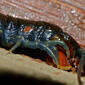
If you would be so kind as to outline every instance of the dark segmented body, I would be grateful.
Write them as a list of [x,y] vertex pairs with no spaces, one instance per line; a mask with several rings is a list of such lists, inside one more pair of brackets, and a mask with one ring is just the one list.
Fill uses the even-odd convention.
[[[1,14],[0,15],[0,41],[1,45],[9,47],[15,46],[11,49],[13,50],[14,49],[18,46],[27,47],[35,49],[35,48],[39,48],[46,51],[49,55],[55,57],[54,53],[55,54],[58,56],[57,52],[58,53],[56,48],[55,47],[56,44],[55,43],[59,44],[59,45],[63,46],[64,49],[65,47],[65,51],[66,49],[68,53],[68,47],[70,51],[70,55],[69,58],[71,58],[77,56],[78,60],[79,58],[80,63],[78,73],[78,80],[80,85],[81,85],[80,76],[82,67],[84,63],[85,59],[85,51],[82,49],[80,47],[76,41],[69,35],[67,33],[63,32],[61,28],[57,26],[46,22],[40,21],[29,21],[16,18],[11,17],[9,16],[5,16]],[[26,27],[30,27],[30,29],[25,31]],[[56,62],[56,58],[54,58],[55,63]],[[53,55],[52,53],[51,51],[53,51]],[[17,44],[15,43],[18,42]]]
[[[39,22],[35,22],[35,24],[32,23],[31,24],[29,24],[27,26],[20,26],[20,29],[19,29],[19,35],[24,36],[24,38],[30,40],[30,41],[36,41],[36,40],[40,40],[41,41],[51,40],[53,38],[54,35],[61,32],[62,31],[58,28],[58,30],[56,31],[51,29],[54,28],[55,26],[48,26],[48,28],[47,27],[45,22],[41,22],[39,21]],[[24,32],[25,27],[27,27],[27,26],[31,27],[31,29],[28,32]],[[38,24],[39,24],[39,25]],[[49,28],[49,29],[48,29]]]
[[[71,43],[71,45],[72,45],[74,49],[79,48],[80,48],[80,47],[72,37],[67,34],[68,33],[63,32],[61,28],[57,26],[46,22],[40,21],[33,21],[23,20],[18,18],[14,18],[9,16],[5,16],[2,14],[0,14],[0,19],[3,21],[0,21],[0,28],[2,28],[2,30],[8,29],[10,30],[8,34],[9,35],[15,37],[12,35],[22,35],[23,37],[28,39],[32,41],[37,40],[47,40],[52,39],[54,35],[57,35],[59,39],[61,39],[67,43]],[[28,26],[32,27],[33,30],[30,32],[31,31],[24,33],[23,29],[24,30],[26,26]],[[11,25],[12,27],[10,29],[9,28]],[[3,41],[7,41],[6,40],[4,37],[5,40]],[[4,34],[6,33],[7,34],[5,31]],[[15,39],[14,41],[16,41]]]
[[[7,46],[15,44],[17,39],[17,36],[23,36],[23,38],[28,40],[31,41],[38,41],[36,40],[42,41],[51,40],[55,34],[61,33],[59,32],[61,31],[59,28],[59,31],[57,31],[50,29],[46,29],[46,26],[45,28],[46,25],[41,26],[43,25],[41,23],[40,26],[37,26],[37,24],[32,25],[34,24],[29,24],[25,26],[26,25],[22,26],[22,25],[18,28],[14,25],[12,21],[7,25],[3,24],[1,24],[1,30],[3,30],[3,36],[2,34],[0,41],[1,39],[1,44]],[[32,29],[30,31],[26,32],[24,32],[24,30],[26,26],[30,26]],[[51,27],[49,26],[49,28],[53,28]],[[37,22],[38,24],[40,23],[38,22]],[[1,21],[0,23],[2,23]]]
[[[3,31],[3,35],[1,39],[2,39],[1,42],[3,43],[0,43],[6,46],[12,45],[16,43],[17,36],[23,36],[25,40],[26,39],[32,41],[36,41],[37,40],[41,41],[52,40],[57,34],[57,39],[60,39],[67,43],[69,46],[70,47],[72,47],[74,49],[79,48],[79,46],[72,37],[71,37],[67,34],[62,31],[62,29],[55,25],[47,23],[48,22],[43,22],[39,21],[35,22],[36,21],[30,21],[30,24],[28,21],[28,24],[24,25],[25,24],[21,23],[18,28],[11,20],[10,22],[5,24],[2,20],[0,23],[1,24],[0,29],[1,27]],[[26,32],[24,32],[25,27],[26,27],[29,26],[32,28],[30,31]],[[68,44],[69,43],[71,44]]]

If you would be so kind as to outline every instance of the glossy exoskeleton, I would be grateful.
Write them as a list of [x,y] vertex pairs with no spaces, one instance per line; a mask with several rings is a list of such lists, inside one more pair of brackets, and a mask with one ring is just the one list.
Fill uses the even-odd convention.
[[[64,32],[63,31],[60,27],[57,26],[46,22],[40,21],[31,21],[23,20],[18,18],[14,18],[9,16],[5,16],[1,14],[0,15],[0,44],[3,46],[12,48],[10,50],[11,53],[13,51],[17,48],[21,46],[22,47],[26,48],[30,48],[34,49],[38,48],[47,52],[49,56],[51,56],[52,59],[59,69],[60,68],[65,69],[67,68],[67,70],[71,68],[70,60],[68,65],[67,63],[67,67],[66,65],[64,59],[60,59],[59,61],[59,49],[63,49],[64,55],[65,53],[66,59],[67,61],[72,59],[76,57],[77,58],[79,63],[78,68],[78,81],[80,85],[81,85],[81,79],[80,81],[81,71],[82,69],[84,64],[85,58],[85,53],[84,49],[82,49],[79,45],[71,36]],[[60,64],[64,63],[63,64],[63,65]],[[66,68],[62,68],[65,67],[66,67]]]

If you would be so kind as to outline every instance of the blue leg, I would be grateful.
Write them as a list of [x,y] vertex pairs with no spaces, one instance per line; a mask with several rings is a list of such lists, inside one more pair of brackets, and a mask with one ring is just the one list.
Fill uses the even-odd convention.
[[22,43],[22,47],[35,49],[38,48],[38,43],[40,42],[36,41],[23,40]]
[[13,52],[13,51],[21,45],[22,41],[22,37],[20,36],[18,36],[18,40],[14,46],[9,50],[9,53]]
[[25,40],[20,36],[18,36],[18,40],[16,44],[10,49],[10,53],[11,52],[13,51],[21,45],[22,47],[29,48],[36,49],[38,44],[38,41],[33,41]]
[[[57,67],[57,68],[65,70],[70,70],[72,68],[67,62],[65,58],[65,56],[61,55],[63,56],[59,55],[57,48],[54,46],[50,46],[50,48],[56,56],[57,62],[58,62]],[[65,66],[68,65],[70,66]],[[60,56],[60,60],[59,58]],[[62,59],[62,57],[63,57],[63,58]]]
[[[54,63],[58,65],[58,62],[55,52],[53,52],[52,48],[50,49],[51,48],[47,46],[43,43],[39,43],[38,45],[38,49],[39,47],[42,51],[43,50],[47,52],[49,56],[51,56],[54,62]],[[56,51],[57,53],[57,48]],[[58,54],[57,55],[58,57]]]
[[0,28],[0,36],[3,32]]
[[70,52],[69,48],[64,41],[54,40],[49,40],[51,41],[48,41],[45,43],[49,45],[52,46],[50,45],[54,46],[59,45],[63,47],[66,51],[67,57],[68,59],[70,56]]
[[58,65],[59,65],[59,61],[58,63],[59,59],[59,54],[57,48],[54,46],[49,46],[49,47],[56,56],[57,64]]
[[58,66],[58,59],[59,57],[57,49],[55,46],[57,45],[61,45],[66,51],[67,56],[69,57],[70,55],[69,49],[67,45],[62,41],[53,40],[45,41],[30,41],[26,40],[28,41],[24,40],[23,43],[24,48],[25,47],[34,49],[39,48],[42,50],[46,51],[52,58],[56,65],[57,64]]
[[21,41],[19,41],[9,50],[10,54],[12,52],[21,45]]
[[56,55],[58,56],[58,54],[56,53],[58,53],[56,48],[55,47],[56,51],[56,52],[53,53],[52,48],[50,49],[51,48],[47,46],[44,41],[27,41],[29,40],[25,41],[27,40],[23,41],[23,47],[35,49],[38,48],[47,52],[49,56],[51,56],[53,60],[55,63],[56,64],[58,65],[58,61]]

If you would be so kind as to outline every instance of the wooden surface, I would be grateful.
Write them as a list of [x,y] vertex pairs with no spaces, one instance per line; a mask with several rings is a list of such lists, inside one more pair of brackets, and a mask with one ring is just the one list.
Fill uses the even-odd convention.
[[[17,82],[26,84],[32,83],[29,85],[33,84],[34,85],[34,84],[41,85],[78,85],[77,78],[77,77],[76,73],[74,73],[63,71],[59,69],[58,69],[46,64],[45,62],[38,62],[34,60],[36,59],[32,59],[32,58],[28,56],[29,57],[22,56],[18,54],[8,54],[8,51],[4,49],[0,48],[0,83],[3,79],[5,81],[2,83],[6,82],[10,83],[10,81],[13,81],[13,83],[18,83],[15,81],[19,81]],[[82,78],[82,79],[85,85],[85,78]]]

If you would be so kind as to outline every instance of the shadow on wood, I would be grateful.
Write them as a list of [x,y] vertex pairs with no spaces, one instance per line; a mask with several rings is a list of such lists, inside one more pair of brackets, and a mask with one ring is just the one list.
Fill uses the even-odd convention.
[[[19,82],[19,85],[22,84],[26,85],[26,84],[30,85],[28,84],[33,85],[65,85],[67,84],[63,84],[59,82],[55,82],[54,80],[54,82],[49,80],[49,78],[47,79],[38,79],[31,77],[21,74],[14,73],[9,71],[2,71],[4,72],[0,72],[0,84],[2,81],[3,85],[4,83],[13,84],[18,84]],[[4,82],[3,83],[3,81],[4,81]]]

